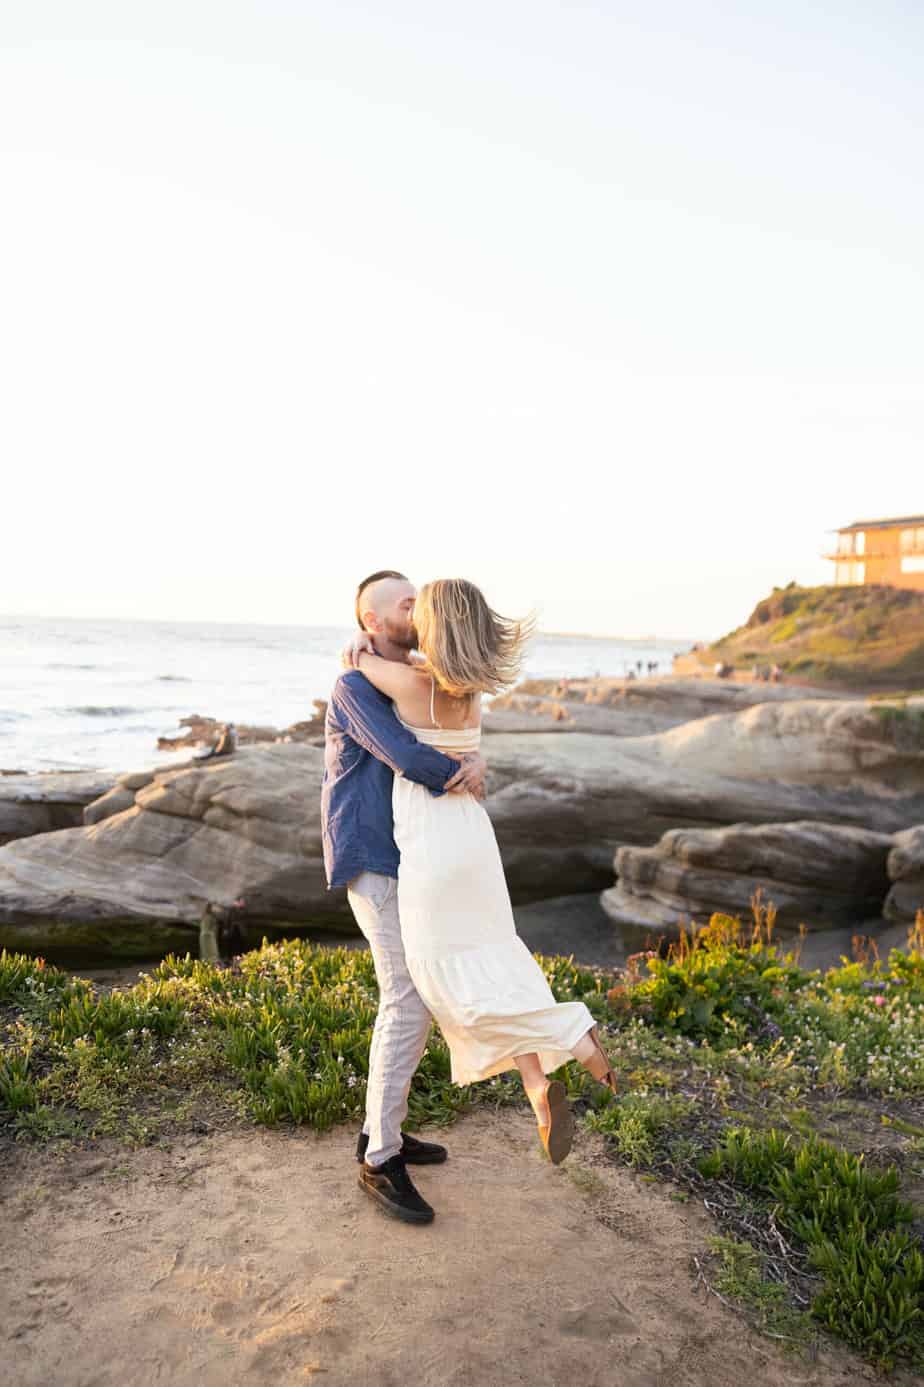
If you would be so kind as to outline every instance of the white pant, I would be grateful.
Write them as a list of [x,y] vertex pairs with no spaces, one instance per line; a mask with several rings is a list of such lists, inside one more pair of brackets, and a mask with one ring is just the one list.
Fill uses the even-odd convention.
[[363,872],[348,883],[348,899],[357,924],[370,946],[379,988],[379,1005],[371,1043],[364,1129],[369,1137],[366,1159],[370,1165],[380,1165],[402,1149],[401,1125],[406,1116],[410,1083],[426,1047],[432,1020],[412,981],[407,968],[399,923],[396,879],[372,872]]

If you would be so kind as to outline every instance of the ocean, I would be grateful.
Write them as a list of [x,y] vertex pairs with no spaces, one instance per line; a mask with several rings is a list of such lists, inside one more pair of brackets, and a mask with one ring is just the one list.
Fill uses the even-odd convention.
[[[188,759],[190,751],[158,752],[157,737],[178,735],[180,719],[193,713],[226,721],[283,727],[313,714],[312,699],[325,699],[339,671],[339,652],[351,633],[349,628],[218,623],[0,616],[0,769],[35,771],[78,769],[125,770],[146,769]],[[661,674],[670,672],[673,653],[689,649],[693,640],[652,638],[639,640],[543,634],[535,636],[527,651],[523,677],[623,676],[641,660],[644,678],[648,662],[657,662]]]

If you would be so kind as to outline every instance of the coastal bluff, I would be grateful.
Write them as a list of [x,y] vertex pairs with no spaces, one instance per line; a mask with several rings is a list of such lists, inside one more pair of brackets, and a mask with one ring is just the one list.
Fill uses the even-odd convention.
[[[495,827],[512,897],[517,904],[612,887],[614,854],[625,845],[650,848],[672,829],[715,829],[741,824],[829,824],[889,836],[924,824],[924,750],[872,704],[859,700],[783,698],[688,721],[663,732],[632,736],[576,731],[565,737],[553,731],[494,732],[483,746],[490,766],[487,808]],[[85,807],[85,824],[19,838],[0,847],[0,944],[10,948],[139,956],[164,948],[191,948],[206,905],[245,901],[239,917],[248,942],[298,927],[353,927],[344,892],[325,889],[318,809],[324,750],[302,742],[244,746],[230,758],[125,774]],[[4,780],[14,794],[16,776]]]

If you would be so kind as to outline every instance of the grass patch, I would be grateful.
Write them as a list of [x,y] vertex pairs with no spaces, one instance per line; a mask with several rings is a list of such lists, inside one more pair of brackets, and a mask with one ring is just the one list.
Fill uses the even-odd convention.
[[808,1312],[793,1307],[785,1285],[768,1274],[765,1256],[749,1243],[715,1234],[706,1241],[716,1269],[710,1282],[699,1267],[702,1278],[709,1289],[714,1289],[721,1299],[730,1298],[743,1308],[754,1327],[774,1337],[801,1346],[808,1346],[814,1335],[813,1324]]
[[701,1173],[712,1180],[723,1177],[763,1197],[782,1225],[808,1253],[809,1261],[820,1272],[822,1284],[811,1301],[810,1312],[828,1328],[884,1368],[892,1368],[900,1356],[924,1361],[924,1252],[909,1227],[915,1214],[912,1205],[898,1196],[899,1174],[894,1165],[879,1171],[868,1169],[862,1158],[814,1138],[801,1143],[776,1130],[760,1133],[745,1129],[733,1129],[710,1155],[700,1162]]

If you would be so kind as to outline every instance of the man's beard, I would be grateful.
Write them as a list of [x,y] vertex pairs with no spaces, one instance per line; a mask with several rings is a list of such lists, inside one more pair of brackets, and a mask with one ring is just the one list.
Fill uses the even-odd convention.
[[383,621],[384,634],[391,643],[406,650],[416,650],[418,646],[418,633],[412,622],[396,622],[386,617]]

